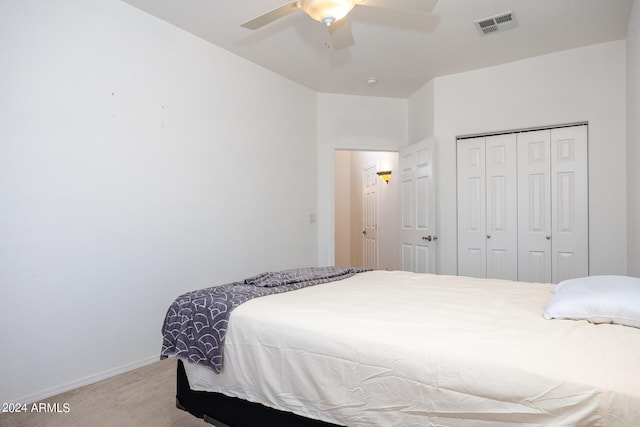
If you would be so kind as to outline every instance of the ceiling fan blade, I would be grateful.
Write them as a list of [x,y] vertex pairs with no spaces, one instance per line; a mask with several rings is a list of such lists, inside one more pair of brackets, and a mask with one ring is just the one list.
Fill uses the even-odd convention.
[[241,26],[248,29],[255,30],[260,28],[278,19],[298,10],[299,10],[298,1],[293,1],[270,11],[260,16],[242,24]]
[[334,23],[330,26],[328,28],[332,44],[335,50],[338,50],[354,45],[354,40],[350,24],[348,17],[345,17],[340,20]]
[[412,12],[429,13],[433,10],[438,1],[439,0],[363,0],[357,5],[376,7],[400,10]]

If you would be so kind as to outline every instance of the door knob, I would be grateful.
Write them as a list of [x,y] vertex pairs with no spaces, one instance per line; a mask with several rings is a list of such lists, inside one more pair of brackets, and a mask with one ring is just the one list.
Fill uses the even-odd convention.
[[363,229],[362,234],[365,235],[367,234],[365,229],[364,231]]
[[437,238],[438,237],[429,235],[428,236],[424,236],[423,235],[422,240],[430,241],[429,242],[437,240]]
[[550,234],[549,236],[548,234],[546,237],[547,240],[550,240],[551,238]]
[[486,238],[489,239],[491,238],[491,235],[487,235]]

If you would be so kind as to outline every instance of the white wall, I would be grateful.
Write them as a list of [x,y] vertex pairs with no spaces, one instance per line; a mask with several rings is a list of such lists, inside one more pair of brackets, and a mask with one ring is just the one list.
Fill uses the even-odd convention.
[[0,357],[0,402],[31,400],[159,358],[161,341],[160,328],[167,307],[178,294],[194,289],[238,279],[260,271],[316,264],[317,232],[308,215],[316,212],[316,94],[116,0],[0,1],[0,207],[0,323],[3,327]]
[[627,81],[627,172],[628,176],[627,181],[628,189],[627,193],[628,213],[627,217],[628,235],[628,274],[633,276],[640,277],[640,119],[640,0],[635,0],[633,6],[628,26],[627,39]]
[[[625,78],[625,41],[615,41],[533,58],[499,66],[437,78],[433,82],[433,108],[429,108],[430,87],[417,93],[410,102],[410,134],[420,135],[425,132],[415,123],[422,113],[427,119],[433,110],[433,129],[437,142],[437,210],[439,241],[438,272],[442,274],[455,274],[457,270],[456,259],[456,136],[462,135],[585,121],[589,122],[590,274],[624,274],[626,270],[626,185]],[[414,111],[418,107],[425,111]]]
[[351,159],[352,151],[346,150],[335,150],[334,155],[334,207],[335,211],[334,220],[335,256],[335,265],[342,266],[354,266],[351,255],[352,251],[352,226],[351,222],[352,217],[351,200],[352,196],[351,189]]
[[317,161],[319,178],[318,183],[318,265],[333,265],[335,261],[334,246],[334,190],[333,186],[334,166],[334,149],[396,151],[407,143],[407,100],[401,99],[327,94],[319,93],[317,97],[317,128],[318,142]]
[[434,80],[433,79],[409,97],[408,102],[408,143],[412,144],[423,140],[434,135]]

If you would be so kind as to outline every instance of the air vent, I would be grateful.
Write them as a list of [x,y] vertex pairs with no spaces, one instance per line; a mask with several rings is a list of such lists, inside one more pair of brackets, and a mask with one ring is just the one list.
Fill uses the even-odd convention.
[[481,19],[474,22],[481,35],[485,35],[506,30],[512,29],[517,27],[517,23],[513,11],[509,11],[490,17]]

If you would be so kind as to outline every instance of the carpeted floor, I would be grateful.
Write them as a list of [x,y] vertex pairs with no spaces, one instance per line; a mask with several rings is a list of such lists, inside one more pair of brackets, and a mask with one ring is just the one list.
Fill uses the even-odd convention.
[[100,427],[157,426],[202,427],[211,425],[182,410],[177,409],[175,405],[176,381],[176,358],[170,358],[102,381],[51,397],[42,402],[50,404],[41,406],[47,412],[31,412],[32,405],[27,405],[28,413],[0,413],[0,427],[63,427],[73,426]]

